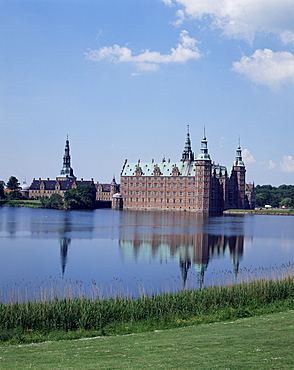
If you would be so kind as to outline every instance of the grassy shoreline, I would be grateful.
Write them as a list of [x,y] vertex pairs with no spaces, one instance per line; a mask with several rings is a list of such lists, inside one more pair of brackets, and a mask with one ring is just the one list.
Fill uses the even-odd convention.
[[174,293],[168,293],[155,296],[143,296],[137,299],[122,297],[95,300],[83,298],[73,299],[56,299],[49,301],[40,301],[21,303],[0,304],[0,342],[12,344],[38,342],[49,340],[72,339],[87,337],[137,333],[231,320],[294,309],[294,280],[293,276],[277,281],[261,280],[224,287],[210,287],[199,290],[187,290]]
[[42,208],[42,205],[40,201],[38,200],[34,200],[28,199],[30,200],[7,200],[3,201],[0,205],[4,206],[15,207],[21,207],[38,208]]
[[227,210],[223,212],[223,214],[242,215],[250,214],[257,215],[279,215],[294,216],[294,209],[254,209],[256,210],[230,209],[232,210]]

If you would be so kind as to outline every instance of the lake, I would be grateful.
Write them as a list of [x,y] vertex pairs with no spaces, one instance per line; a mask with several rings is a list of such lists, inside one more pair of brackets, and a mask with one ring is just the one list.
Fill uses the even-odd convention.
[[214,284],[220,285],[263,277],[273,277],[293,272],[294,262],[294,220],[293,216],[237,215],[204,216],[195,213],[181,212],[162,212],[118,211],[107,209],[100,209],[88,211],[66,211],[25,208],[0,207],[0,303],[15,300],[47,299],[64,296],[110,297],[119,294],[138,296],[144,294],[156,294],[187,288],[197,288]]

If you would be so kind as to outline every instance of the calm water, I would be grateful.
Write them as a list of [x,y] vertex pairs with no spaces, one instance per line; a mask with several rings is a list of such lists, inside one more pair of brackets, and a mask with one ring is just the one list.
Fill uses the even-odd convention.
[[121,294],[138,295],[144,293],[159,293],[163,291],[172,291],[188,287],[206,286],[212,284],[222,284],[243,279],[250,279],[252,275],[283,273],[294,267],[294,216],[264,216],[258,215],[205,217],[196,214],[183,212],[143,212],[103,210],[85,211],[63,211],[23,208],[0,207],[0,302],[16,299],[38,298],[43,299],[56,294],[99,296],[110,296],[117,293]]

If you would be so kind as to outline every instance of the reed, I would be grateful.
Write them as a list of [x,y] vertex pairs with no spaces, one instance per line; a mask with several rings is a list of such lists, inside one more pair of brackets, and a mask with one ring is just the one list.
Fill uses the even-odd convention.
[[138,298],[126,297],[122,295],[106,299],[97,298],[93,299],[85,298],[63,298],[53,297],[52,293],[44,296],[42,301],[13,302],[5,304],[0,304],[0,341],[8,340],[12,337],[18,341],[24,341],[24,333],[33,332],[38,334],[41,339],[46,334],[58,331],[68,332],[79,331],[92,331],[96,334],[107,335],[118,333],[172,327],[232,319],[259,314],[263,312],[273,312],[277,310],[294,309],[294,281],[293,276],[278,280],[256,280],[240,284],[225,286],[214,286],[196,290],[190,289],[177,292],[150,296],[144,295]]

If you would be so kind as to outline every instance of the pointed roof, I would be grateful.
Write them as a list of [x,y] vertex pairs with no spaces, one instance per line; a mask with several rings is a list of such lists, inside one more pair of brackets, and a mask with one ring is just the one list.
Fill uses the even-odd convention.
[[201,146],[199,155],[197,156],[197,160],[211,160],[210,156],[208,152],[208,148],[206,136],[205,131],[205,125],[204,128],[204,134],[203,138],[201,142]]
[[245,167],[245,165],[242,159],[242,150],[240,144],[240,136],[238,142],[239,140],[238,146],[236,150],[236,152],[235,165],[241,167]]
[[65,146],[65,150],[63,158],[63,166],[58,177],[58,179],[66,178],[70,178],[74,179],[76,178],[74,175],[72,167],[71,169],[71,164],[70,149],[69,145],[68,134],[67,137]]
[[189,125],[187,125],[187,134],[186,138],[185,145],[182,155],[182,159],[185,160],[189,160],[193,161],[194,159],[194,153],[192,152],[190,136],[189,131]]

